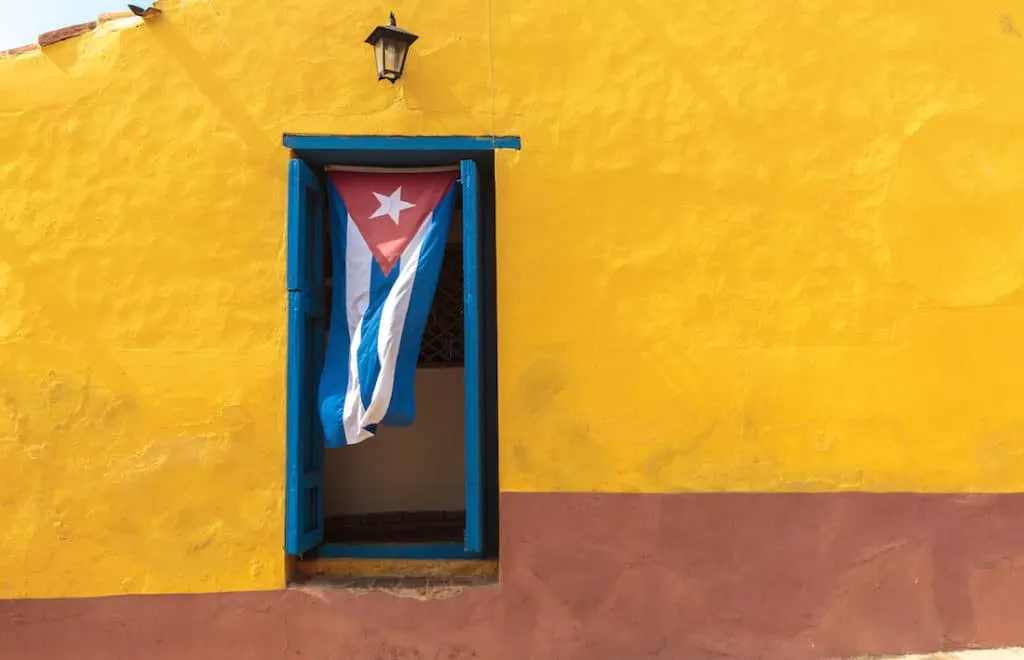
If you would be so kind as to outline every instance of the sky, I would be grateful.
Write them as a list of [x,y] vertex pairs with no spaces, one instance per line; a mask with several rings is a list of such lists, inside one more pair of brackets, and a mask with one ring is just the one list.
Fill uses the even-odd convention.
[[[126,10],[128,0],[0,0],[0,50],[33,43],[40,33],[69,25],[95,20],[99,13]],[[149,6],[150,2],[134,2],[142,6]]]

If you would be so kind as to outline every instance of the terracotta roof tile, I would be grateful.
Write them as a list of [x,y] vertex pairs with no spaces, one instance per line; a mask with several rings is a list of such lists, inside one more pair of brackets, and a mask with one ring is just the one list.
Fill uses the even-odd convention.
[[39,46],[44,47],[63,41],[92,30],[97,27],[97,21],[69,26],[41,34],[38,38],[38,42]]
[[0,50],[0,57],[17,55],[31,52],[39,50],[40,48],[39,44],[35,43],[3,50]]
[[[3,50],[0,50],[0,57],[16,55],[31,52],[60,42],[94,30],[100,24],[122,19],[136,17],[133,11],[102,12],[96,21],[67,26],[40,34],[36,43]],[[152,7],[143,12],[142,16],[156,15],[160,13],[159,9]]]

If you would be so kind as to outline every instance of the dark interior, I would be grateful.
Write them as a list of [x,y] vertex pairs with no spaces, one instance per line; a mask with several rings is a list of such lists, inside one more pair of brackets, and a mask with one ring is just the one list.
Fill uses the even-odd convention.
[[325,538],[327,542],[351,544],[401,543],[435,543],[462,542],[465,524],[465,511],[422,511],[420,512],[395,512],[334,516],[327,518],[325,522]]

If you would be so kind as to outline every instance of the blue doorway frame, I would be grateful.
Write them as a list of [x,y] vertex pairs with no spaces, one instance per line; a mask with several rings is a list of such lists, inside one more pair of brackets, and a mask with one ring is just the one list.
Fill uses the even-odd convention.
[[[498,535],[497,466],[497,388],[494,153],[499,149],[521,149],[518,136],[353,136],[285,134],[283,142],[291,151],[288,234],[289,311],[287,435],[286,550],[289,554],[359,558],[446,559],[496,556]],[[316,310],[322,309],[322,294],[304,274],[322,272],[305,261],[322,249],[322,210],[312,210],[311,195],[319,195],[323,168],[329,165],[409,167],[459,164],[463,203],[466,429],[465,442],[466,522],[464,543],[422,544],[339,544],[324,541],[322,433],[311,396],[322,365],[324,347],[315,340],[303,340],[322,332],[322,316],[318,326]]]

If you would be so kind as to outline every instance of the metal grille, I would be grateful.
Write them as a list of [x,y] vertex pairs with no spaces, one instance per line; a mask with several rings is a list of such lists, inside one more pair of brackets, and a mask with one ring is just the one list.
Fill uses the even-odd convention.
[[423,367],[460,367],[464,364],[463,292],[462,243],[449,243],[446,249],[434,298],[424,332],[417,365]]

